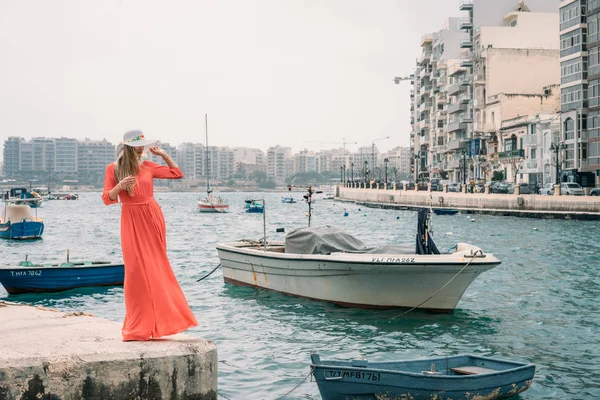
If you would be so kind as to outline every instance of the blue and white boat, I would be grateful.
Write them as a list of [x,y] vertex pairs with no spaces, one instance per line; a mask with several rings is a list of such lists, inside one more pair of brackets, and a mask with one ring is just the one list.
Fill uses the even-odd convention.
[[245,200],[245,203],[244,208],[246,213],[263,213],[264,211],[264,202],[261,200]]
[[24,261],[15,266],[0,266],[0,283],[9,294],[20,294],[34,292],[58,292],[76,288],[100,286],[116,286],[123,285],[124,279],[124,265],[101,261],[70,262],[54,264],[34,264],[29,261]]
[[297,201],[292,197],[282,197],[282,203],[296,203]]
[[19,187],[21,188],[12,188],[4,194],[5,200],[10,200],[17,204],[27,204],[32,208],[36,208],[41,207],[44,199],[40,194],[34,191],[29,191],[25,188]]
[[[0,238],[5,239],[25,240],[32,239],[37,239],[41,238],[44,230],[44,222],[33,214],[31,207],[27,204],[23,204],[21,200],[10,199],[4,201],[4,209],[0,218]],[[21,204],[16,204],[17,201]]]
[[535,365],[531,364],[473,355],[462,355],[446,357],[437,357],[413,360],[382,362],[372,362],[365,360],[337,361],[321,361],[319,354],[311,354],[311,368],[323,400],[411,399],[417,400],[483,399],[492,400],[509,398],[525,391],[531,386],[535,372]]

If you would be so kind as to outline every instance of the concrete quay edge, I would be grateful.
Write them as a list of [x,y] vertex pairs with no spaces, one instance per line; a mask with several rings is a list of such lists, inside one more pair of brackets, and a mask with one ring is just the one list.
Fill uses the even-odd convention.
[[188,400],[217,400],[217,346],[208,340],[183,334],[144,342],[122,342],[121,324],[80,312],[67,313],[0,300],[0,400],[34,399],[49,400],[151,399]]
[[523,195],[454,193],[406,190],[361,189],[338,187],[336,201],[351,202],[367,207],[398,210],[417,209],[424,207],[445,208],[452,208],[467,214],[481,214],[532,218],[551,219],[600,220],[600,197],[584,196],[557,196]]

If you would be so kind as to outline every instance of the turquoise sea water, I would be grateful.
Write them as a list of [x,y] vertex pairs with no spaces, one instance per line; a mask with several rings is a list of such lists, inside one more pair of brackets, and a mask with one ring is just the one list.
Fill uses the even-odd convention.
[[[403,312],[351,309],[261,290],[224,284],[221,269],[202,282],[195,282],[218,265],[215,243],[245,238],[256,239],[262,236],[262,214],[243,214],[243,200],[263,194],[226,193],[232,211],[227,214],[200,214],[195,211],[196,193],[157,193],[156,197],[165,214],[169,256],[175,272],[200,325],[188,332],[214,341],[218,347],[219,369],[219,393],[230,399],[275,399],[291,390],[305,378],[309,371],[310,353],[317,351],[325,358],[348,359],[362,357],[375,361],[467,353],[473,353],[535,363],[538,369],[532,387],[517,399],[600,399],[600,305],[600,225],[596,222],[543,220],[477,215],[434,216],[434,238],[439,248],[445,250],[460,242],[470,242],[501,258],[501,265],[479,277],[467,290],[454,313],[442,315],[413,312],[401,318],[391,319]],[[33,262],[65,261],[67,248],[71,253],[71,260],[103,260],[120,261],[119,224],[120,206],[103,206],[99,193],[83,193],[78,201],[47,201],[37,212],[47,225],[43,240],[32,242],[0,241],[1,264],[13,264],[24,259],[27,253]],[[347,203],[318,201],[314,204],[313,225],[338,225],[371,245],[395,242],[413,243],[416,230],[416,212],[370,209]],[[121,322],[124,313],[122,288],[83,289],[55,294],[10,296],[0,287],[0,298],[60,309],[91,312],[100,317]],[[306,225],[307,206],[303,203],[281,204],[281,194],[264,194],[267,204],[267,235],[269,239],[283,239],[285,233],[276,233],[276,228],[283,227],[286,231]],[[285,399],[320,399],[316,383],[307,380]],[[344,208],[350,213],[343,218]]]

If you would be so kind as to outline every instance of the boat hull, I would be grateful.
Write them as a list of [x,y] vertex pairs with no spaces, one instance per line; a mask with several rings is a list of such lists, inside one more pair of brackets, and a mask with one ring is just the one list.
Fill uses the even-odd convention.
[[229,207],[227,206],[229,205],[215,205],[198,203],[197,207],[199,212],[214,213],[220,213],[227,212]]
[[[323,400],[411,399],[418,400],[482,399],[491,400],[509,398],[528,389],[531,385],[535,372],[535,365],[467,355],[385,363],[374,363],[363,360],[356,360],[352,362],[343,362],[327,361],[320,363],[318,356],[313,355],[312,372],[316,380]],[[457,374],[452,371],[462,369],[480,372],[467,375]]]
[[335,303],[344,306],[364,308],[416,308],[438,312],[452,312],[468,286],[480,274],[501,263],[491,255],[473,259],[457,253],[446,255],[384,255],[339,253],[334,255],[303,255],[279,253],[272,251],[265,252],[258,247],[237,247],[240,243],[218,245],[217,249],[223,269],[224,281],[231,284],[250,286],[272,290],[290,295]]
[[13,267],[0,267],[0,282],[5,289],[10,294],[18,294],[34,292],[58,292],[82,287],[105,286],[116,286],[123,285],[124,279],[124,264],[108,264],[106,265],[80,266],[70,267],[61,266],[51,267],[42,266],[24,267],[17,266]]
[[13,223],[9,222],[5,223],[0,223],[0,239],[26,240],[37,239],[41,238],[44,230],[44,223],[40,221],[23,221],[21,222]]

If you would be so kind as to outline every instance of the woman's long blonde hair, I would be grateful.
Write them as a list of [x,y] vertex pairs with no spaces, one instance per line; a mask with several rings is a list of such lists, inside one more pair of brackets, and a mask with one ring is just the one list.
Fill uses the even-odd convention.
[[[115,180],[117,184],[123,179],[128,176],[137,176],[141,168],[141,164],[137,154],[132,146],[123,145],[122,151],[119,155],[115,163],[114,176]],[[128,195],[133,195],[134,191],[134,185],[127,189]]]

